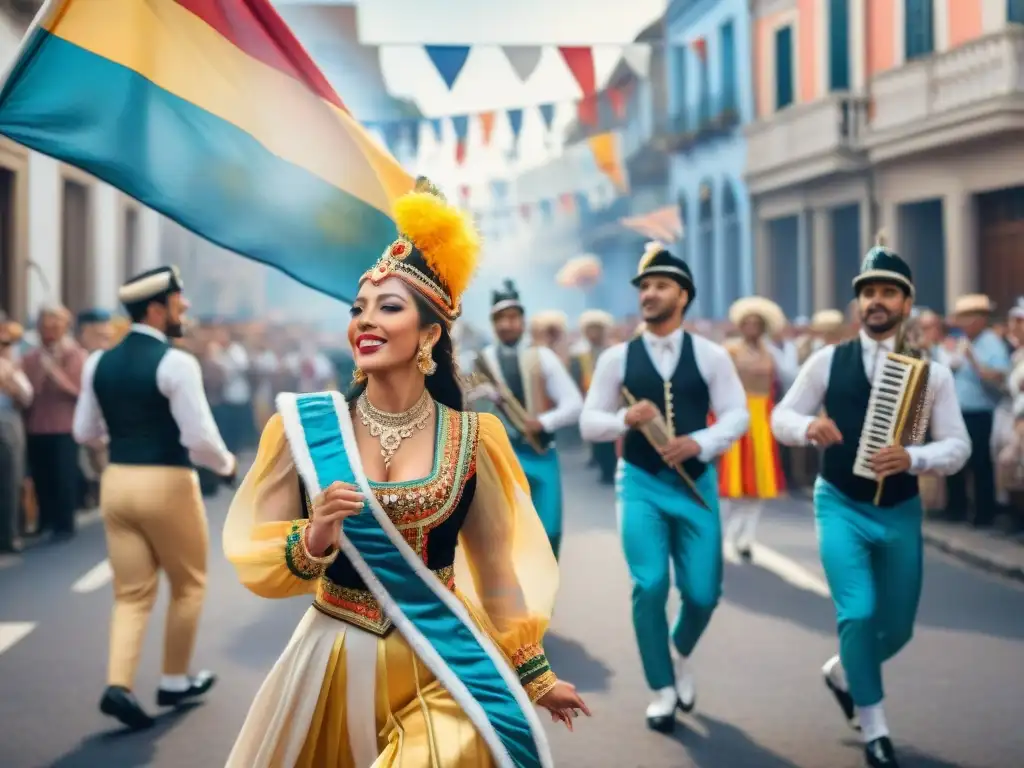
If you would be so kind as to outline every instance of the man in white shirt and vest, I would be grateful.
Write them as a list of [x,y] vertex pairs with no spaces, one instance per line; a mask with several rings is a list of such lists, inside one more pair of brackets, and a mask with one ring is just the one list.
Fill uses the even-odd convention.
[[497,388],[487,383],[480,384],[467,395],[467,400],[485,397],[499,403],[505,398],[512,398],[526,414],[525,423],[515,426],[505,410],[501,414],[508,430],[513,448],[529,483],[532,500],[544,527],[556,558],[559,554],[562,535],[562,493],[559,459],[554,443],[555,432],[576,422],[584,400],[568,371],[556,354],[547,347],[521,345],[525,329],[525,311],[514,284],[506,279],[503,290],[493,291],[491,319],[498,342],[482,349],[476,361],[477,371],[485,370],[498,384]]
[[[696,294],[690,268],[659,243],[650,243],[631,282],[638,288],[645,329],[630,341],[610,347],[597,361],[580,420],[582,438],[592,442],[613,441],[624,435],[623,453],[616,480],[619,527],[632,582],[633,622],[645,675],[654,696],[646,712],[648,727],[662,732],[674,729],[676,710],[691,711],[695,704],[695,683],[689,660],[720,599],[723,569],[717,474],[713,462],[747,431],[749,422],[746,394],[730,355],[723,347],[682,329],[684,313]],[[640,429],[661,412],[673,438],[660,449],[649,442]],[[666,614],[671,562],[683,605],[670,635]],[[682,479],[678,464],[693,481],[697,494]],[[624,407],[624,388],[637,403]],[[715,424],[708,426],[710,412],[715,413]]]
[[149,728],[155,720],[143,710],[132,691],[149,615],[156,600],[161,569],[167,576],[172,588],[165,629],[163,672],[156,697],[158,706],[178,706],[208,691],[215,681],[213,673],[188,674],[205,592],[208,543],[207,520],[194,465],[206,466],[230,482],[236,473],[236,458],[227,450],[213,419],[203,387],[199,363],[192,355],[172,347],[168,339],[180,337],[187,304],[177,268],[162,267],[142,273],[122,286],[118,295],[133,323],[130,331],[114,349],[95,352],[86,362],[74,422],[74,438],[83,445],[109,441],[109,463],[101,478],[101,506],[116,597],[111,624],[107,687],[100,702],[101,711],[133,729]]
[[897,762],[883,708],[882,664],[902,649],[911,638],[920,595],[923,563],[922,512],[917,475],[925,472],[948,476],[963,467],[971,453],[971,443],[957,401],[950,368],[933,361],[929,365],[925,408],[930,409],[930,444],[882,447],[870,460],[871,469],[885,481],[877,504],[878,483],[853,473],[871,396],[889,353],[894,351],[901,324],[909,318],[915,294],[910,268],[898,255],[879,244],[868,253],[853,284],[862,326],[856,338],[818,350],[805,363],[789,391],[772,413],[772,429],[780,443],[801,446],[811,444],[825,449],[813,494],[820,555],[836,609],[840,653],[827,661],[823,669],[826,686],[832,692],[850,725],[861,731],[867,765],[876,768],[895,768]]

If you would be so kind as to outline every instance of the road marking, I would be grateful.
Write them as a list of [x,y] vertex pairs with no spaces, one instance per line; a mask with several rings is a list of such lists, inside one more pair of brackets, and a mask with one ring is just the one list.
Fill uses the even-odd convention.
[[[798,588],[818,595],[825,598],[831,598],[830,590],[824,580],[797,562],[762,544],[755,543],[752,548],[752,565],[763,569],[777,576],[784,581]],[[727,545],[722,548],[724,557],[730,564],[739,565],[746,564],[732,546]]]
[[104,559],[78,579],[71,588],[72,592],[83,594],[94,591],[104,586],[110,582],[112,578],[112,572],[109,560]]
[[0,654],[6,651],[30,633],[37,625],[33,622],[0,622]]

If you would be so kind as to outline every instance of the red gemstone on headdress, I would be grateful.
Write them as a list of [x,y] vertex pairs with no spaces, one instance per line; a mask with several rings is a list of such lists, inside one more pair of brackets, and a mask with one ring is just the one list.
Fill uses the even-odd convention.
[[400,256],[406,252],[406,246],[402,243],[397,243],[393,245],[391,250],[391,254],[395,256]]

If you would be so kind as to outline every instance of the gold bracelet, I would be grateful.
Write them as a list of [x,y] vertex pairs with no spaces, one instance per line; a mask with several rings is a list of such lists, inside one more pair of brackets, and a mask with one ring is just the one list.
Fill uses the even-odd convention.
[[531,702],[535,703],[541,699],[554,688],[558,680],[553,672],[549,669],[523,686],[526,691]]
[[322,557],[315,557],[309,552],[306,537],[309,526],[308,520],[293,521],[285,545],[285,560],[290,571],[299,578],[305,580],[312,580],[320,577],[329,565],[336,559],[338,552],[336,548],[329,554]]

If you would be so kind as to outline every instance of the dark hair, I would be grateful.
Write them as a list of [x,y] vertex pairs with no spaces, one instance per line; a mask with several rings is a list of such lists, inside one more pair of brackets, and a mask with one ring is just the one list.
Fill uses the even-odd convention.
[[162,295],[141,301],[125,304],[124,307],[133,323],[141,323],[145,321],[149,306],[153,303],[158,303],[167,306],[170,293],[166,293]]
[[[426,388],[435,401],[457,411],[465,411],[464,391],[455,361],[453,344],[449,330],[437,311],[419,293],[412,291],[412,297],[420,318],[420,330],[436,323],[442,330],[439,338],[432,350],[432,357],[437,366],[435,372],[426,378]],[[345,396],[350,403],[360,396],[367,386],[365,382],[352,384]]]

